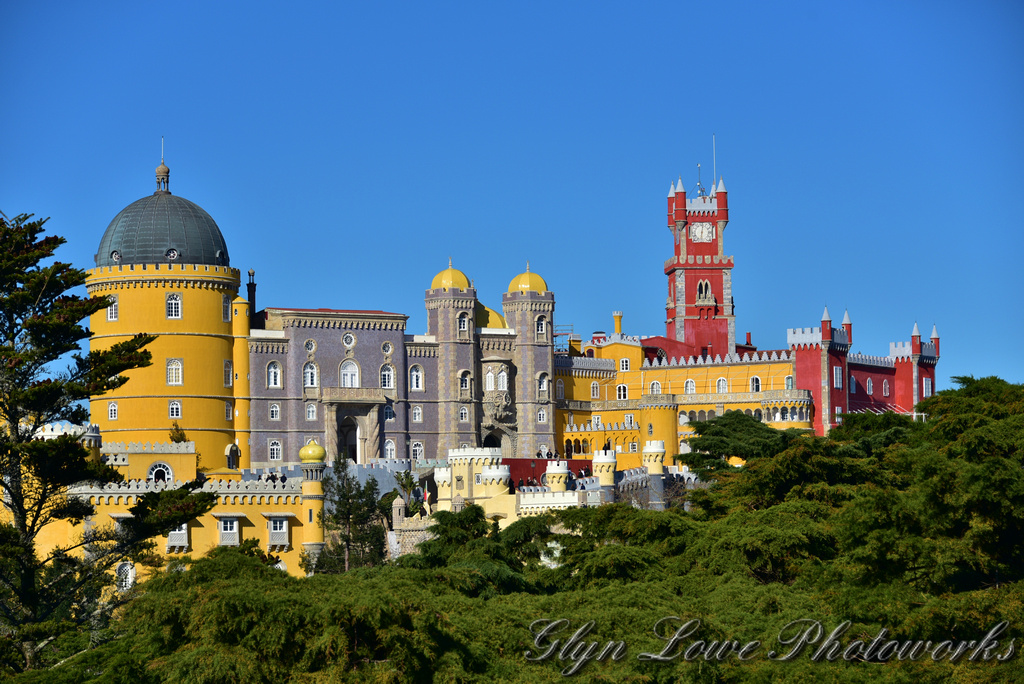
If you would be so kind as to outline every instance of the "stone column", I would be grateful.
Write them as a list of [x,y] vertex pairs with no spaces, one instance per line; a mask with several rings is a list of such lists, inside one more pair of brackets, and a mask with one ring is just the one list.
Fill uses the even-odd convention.
[[333,464],[336,460],[338,456],[338,447],[339,439],[337,415],[338,409],[338,405],[333,403],[324,404],[325,410],[324,445],[326,452],[326,463]]

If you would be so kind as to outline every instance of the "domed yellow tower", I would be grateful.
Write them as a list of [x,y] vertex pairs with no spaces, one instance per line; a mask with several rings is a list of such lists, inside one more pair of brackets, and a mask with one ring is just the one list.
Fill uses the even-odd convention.
[[[227,245],[214,219],[199,206],[169,192],[169,168],[162,162],[156,170],[157,192],[129,205],[113,218],[101,239],[95,259],[97,267],[87,272],[86,284],[89,295],[110,297],[111,305],[90,317],[90,349],[104,349],[142,332],[158,336],[149,347],[153,365],[128,372],[129,382],[115,391],[91,401],[91,421],[99,425],[106,442],[168,442],[171,425],[176,421],[195,444],[201,466],[214,470],[249,467],[248,377],[248,304],[238,296],[240,272],[230,267]],[[129,478],[147,477],[148,463],[129,464]],[[195,472],[173,473],[173,479],[194,479]]]

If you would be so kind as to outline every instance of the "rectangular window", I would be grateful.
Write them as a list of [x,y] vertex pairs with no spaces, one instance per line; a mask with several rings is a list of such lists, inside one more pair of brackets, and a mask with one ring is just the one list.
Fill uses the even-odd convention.
[[625,414],[624,419],[624,423],[627,428],[634,428],[634,414]]
[[229,322],[231,319],[231,304],[230,299],[227,295],[223,295],[222,300],[222,317],[224,322]]
[[856,381],[855,377],[851,374],[849,380],[849,390],[851,394],[856,393],[857,387]]
[[923,398],[931,397],[932,393],[932,378],[923,378]]
[[233,366],[232,361],[228,360],[224,360],[224,387],[232,387],[233,383]]
[[592,421],[593,425],[598,426],[602,425],[602,419],[600,415],[596,415],[592,416]]
[[225,546],[237,546],[239,543],[239,526],[236,518],[221,518],[219,527],[220,529],[220,545]]
[[843,385],[843,371],[840,366],[836,366],[833,368],[834,382],[834,389],[842,389]]
[[476,475],[475,473],[475,484],[478,485],[482,484],[482,475],[481,473],[477,473]]
[[109,298],[111,302],[107,308],[107,321],[118,321],[118,295],[110,295]]

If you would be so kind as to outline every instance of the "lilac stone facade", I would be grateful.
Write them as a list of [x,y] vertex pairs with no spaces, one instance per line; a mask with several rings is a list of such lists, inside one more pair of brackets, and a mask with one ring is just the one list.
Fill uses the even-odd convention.
[[552,385],[554,296],[551,292],[513,291],[502,296],[506,326],[494,328],[474,288],[438,288],[425,291],[429,330],[426,335],[405,335],[407,315],[377,311],[269,308],[256,313],[249,340],[251,412],[251,464],[254,469],[295,466],[300,448],[313,439],[325,447],[329,464],[343,456],[364,464],[379,459],[445,459],[449,449],[465,446],[500,446],[504,457],[532,456],[555,449]]

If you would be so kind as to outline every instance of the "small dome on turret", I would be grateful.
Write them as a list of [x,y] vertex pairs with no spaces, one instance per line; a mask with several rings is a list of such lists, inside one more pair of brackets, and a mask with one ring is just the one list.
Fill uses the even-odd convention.
[[517,276],[511,281],[508,289],[508,293],[523,292],[529,291],[538,292],[545,292],[549,290],[546,282],[540,275],[530,272],[529,263],[527,261],[527,267],[525,272]]
[[323,462],[326,457],[326,450],[315,442],[310,442],[299,451],[301,463],[316,463]]
[[433,278],[430,289],[436,289],[440,288],[449,289],[468,289],[470,286],[469,280],[463,272],[457,269],[453,268],[451,259],[449,259],[449,267],[439,273]]
[[155,172],[157,176],[169,176],[169,167],[166,166],[162,159],[160,165],[156,168]]

